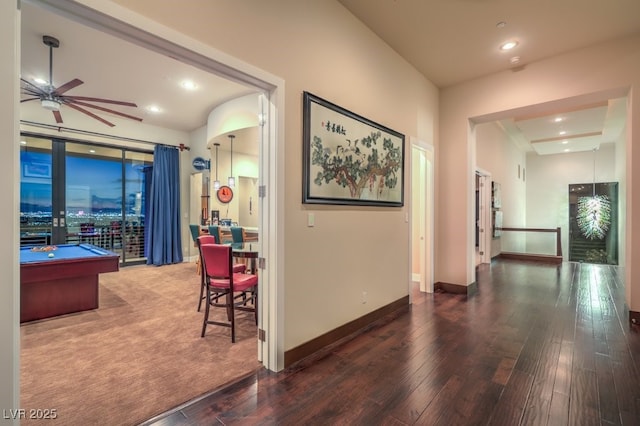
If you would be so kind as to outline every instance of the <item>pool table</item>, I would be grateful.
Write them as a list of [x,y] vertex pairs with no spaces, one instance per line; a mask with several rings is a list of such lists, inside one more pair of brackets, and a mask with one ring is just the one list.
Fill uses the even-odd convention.
[[[119,271],[119,255],[89,244],[66,244],[51,247],[56,247],[51,251],[33,251],[33,246],[21,247],[20,252],[21,306],[20,323],[71,313],[99,308],[99,293],[98,286],[100,273]],[[53,257],[49,257],[49,253],[53,253]],[[43,247],[34,246],[38,249]]]

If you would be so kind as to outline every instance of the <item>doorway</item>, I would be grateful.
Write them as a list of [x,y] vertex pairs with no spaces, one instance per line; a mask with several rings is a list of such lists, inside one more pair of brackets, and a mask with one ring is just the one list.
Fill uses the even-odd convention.
[[411,251],[411,276],[412,282],[418,282],[420,291],[430,293],[434,291],[433,253],[434,229],[434,156],[433,147],[425,142],[412,142],[411,169]]
[[[207,50],[199,45],[179,45],[162,37],[149,21],[119,14],[102,5],[86,7],[67,0],[51,5],[47,2],[33,0],[32,5],[88,26],[97,31],[107,33],[135,44],[147,50],[157,52],[183,63],[242,85],[260,93],[260,174],[259,178],[260,196],[255,206],[260,212],[261,264],[266,272],[261,275],[260,309],[259,328],[264,329],[265,341],[257,341],[259,359],[266,368],[275,371],[283,368],[282,348],[276,341],[283,338],[281,319],[278,315],[277,304],[282,300],[277,291],[278,276],[282,268],[278,258],[278,253],[283,251],[281,241],[270,240],[269,235],[276,235],[279,223],[276,219],[275,211],[282,208],[282,202],[267,198],[272,194],[282,193],[283,183],[278,183],[282,168],[278,165],[284,158],[284,148],[277,147],[275,135],[282,132],[283,121],[278,119],[279,105],[284,105],[284,92],[277,89],[283,86],[283,82],[278,78],[257,69],[241,63],[233,67],[224,63],[230,59],[225,55]],[[185,221],[185,233],[188,228]],[[182,241],[190,241],[187,237]]]

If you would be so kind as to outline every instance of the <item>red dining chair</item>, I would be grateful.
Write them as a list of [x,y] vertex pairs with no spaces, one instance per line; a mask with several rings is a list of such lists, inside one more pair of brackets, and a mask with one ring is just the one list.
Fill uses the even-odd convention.
[[[206,286],[206,305],[203,322],[201,337],[205,336],[206,328],[208,324],[223,326],[231,328],[231,341],[235,344],[235,311],[240,310],[254,313],[256,323],[257,325],[257,293],[258,279],[257,275],[233,272],[233,263],[232,248],[226,245],[212,244],[201,244],[199,248],[201,254]],[[227,312],[227,321],[209,319],[210,307],[224,307]],[[235,293],[251,294],[250,300],[236,302]],[[252,306],[247,305],[248,301]]]
[[[199,250],[200,255],[198,260],[199,264],[200,282],[200,291],[198,307],[198,313],[201,309],[201,305],[202,301],[206,298],[205,291],[206,286],[205,275],[202,271],[203,270],[202,261],[202,256]],[[208,234],[204,234],[199,236],[196,240],[198,247],[203,244],[216,244],[215,236]],[[246,270],[246,265],[242,263],[233,263],[233,273],[244,273]]]

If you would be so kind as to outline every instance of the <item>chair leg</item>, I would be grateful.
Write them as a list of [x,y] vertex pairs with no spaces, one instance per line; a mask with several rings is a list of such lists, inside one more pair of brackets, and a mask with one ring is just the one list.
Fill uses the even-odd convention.
[[232,343],[235,343],[235,326],[234,303],[234,296],[230,291],[227,295],[227,301],[228,307],[227,307],[230,318],[231,338]]
[[206,304],[204,318],[202,330],[201,335],[201,337],[204,337],[205,335],[206,328],[208,321],[210,307],[211,297],[211,293],[209,288],[207,288],[206,299]]
[[227,319],[230,323],[234,315],[233,314],[234,296],[233,294],[229,292],[226,297],[226,303]]
[[201,308],[201,304],[203,300],[206,283],[205,280],[203,272],[201,275],[201,281],[199,299],[198,308],[198,312],[200,312]]

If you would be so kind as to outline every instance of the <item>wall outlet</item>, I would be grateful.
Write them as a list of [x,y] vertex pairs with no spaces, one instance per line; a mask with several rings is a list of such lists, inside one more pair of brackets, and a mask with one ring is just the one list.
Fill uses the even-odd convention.
[[362,304],[366,304],[367,302],[367,293],[368,292],[364,291],[362,293],[362,298],[361,300]]

